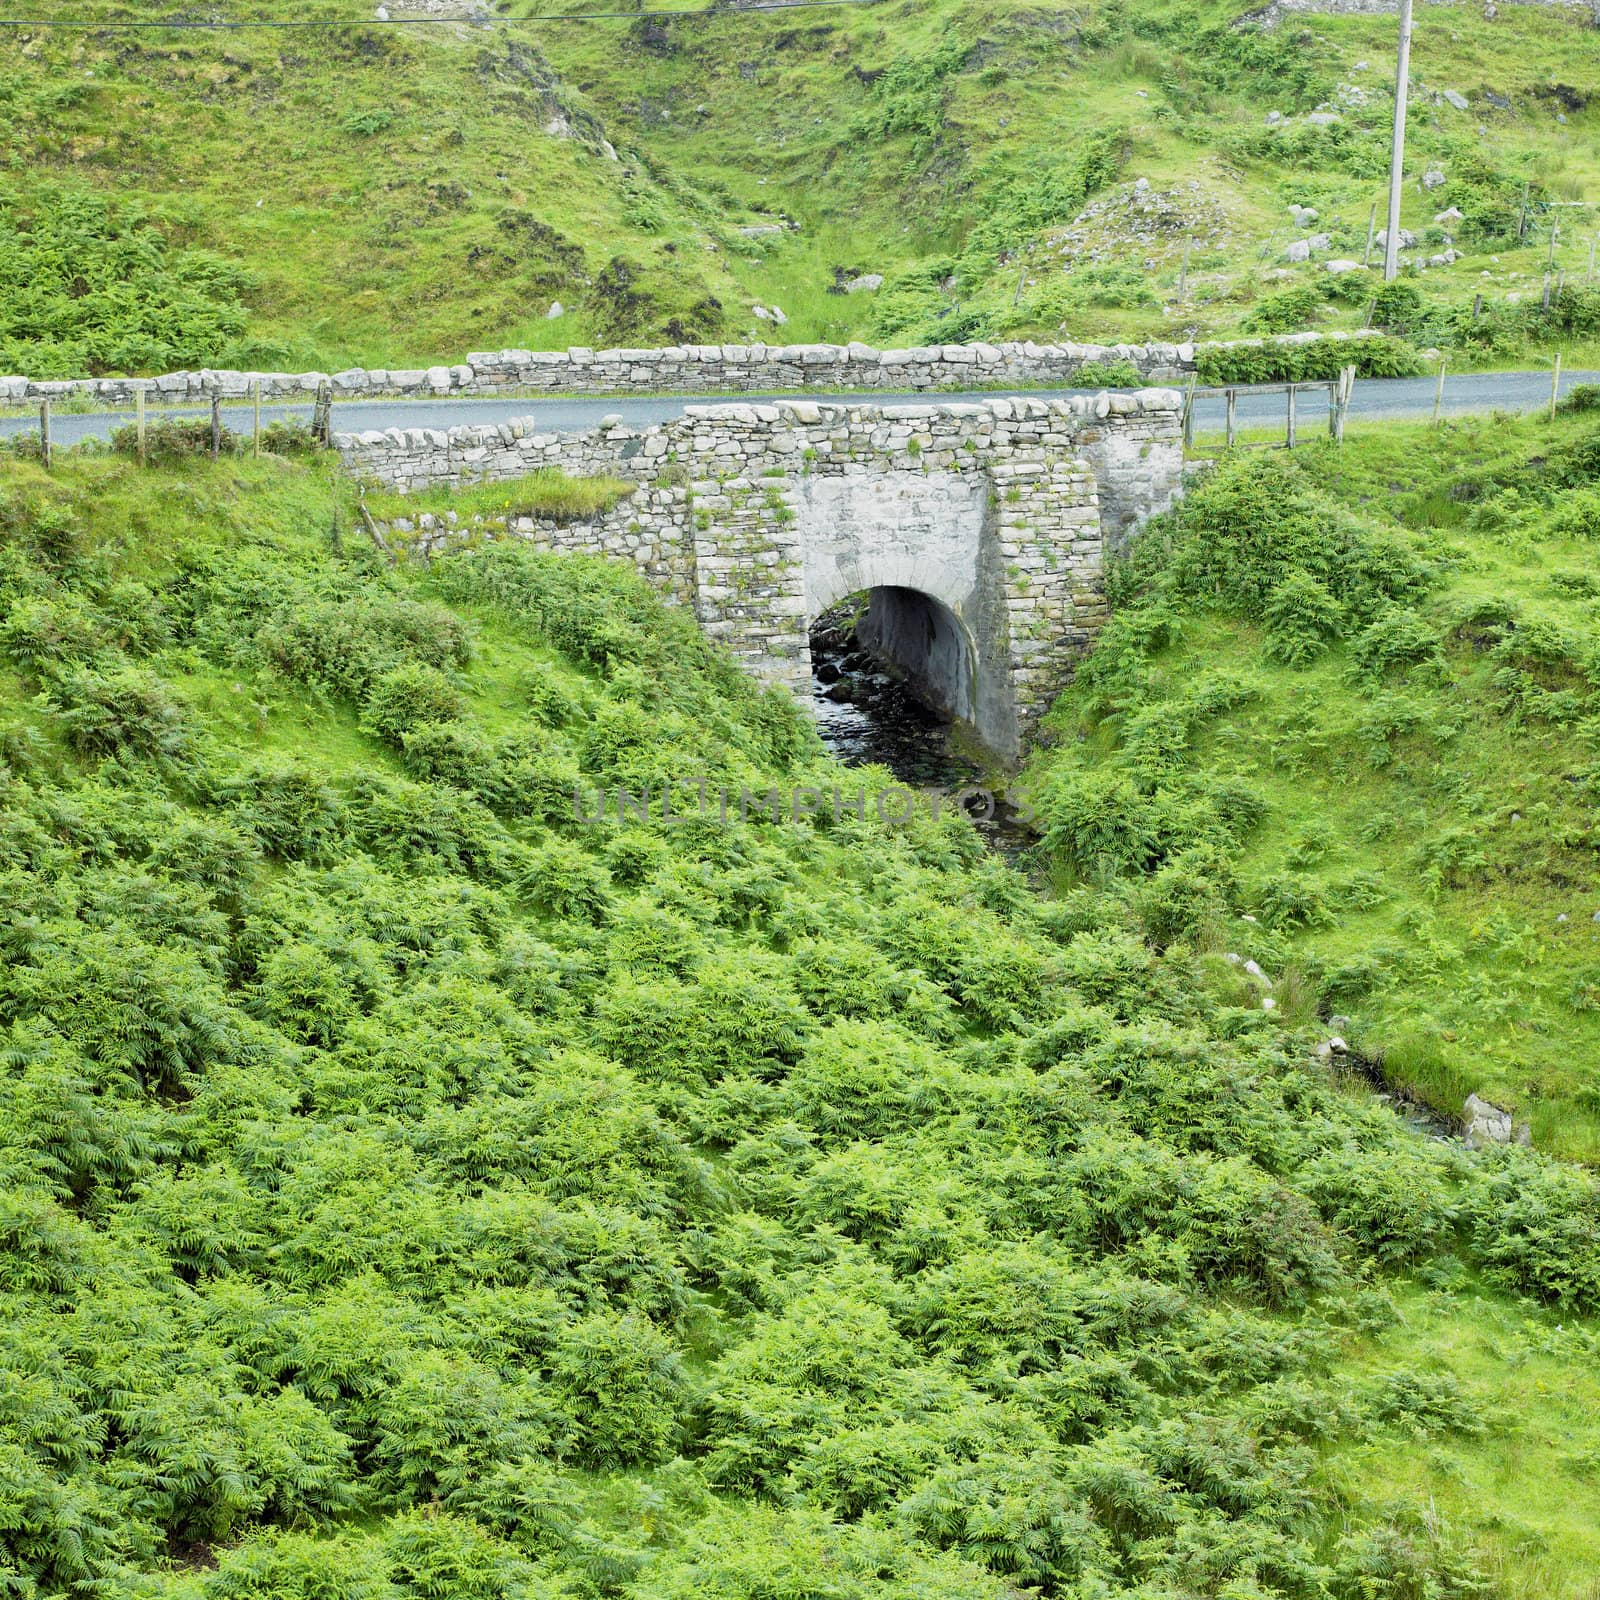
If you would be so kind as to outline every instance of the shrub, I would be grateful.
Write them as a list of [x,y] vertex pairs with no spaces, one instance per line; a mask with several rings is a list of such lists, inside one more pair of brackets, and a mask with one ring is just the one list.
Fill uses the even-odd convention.
[[272,1529],[257,1531],[242,1544],[219,1554],[217,1568],[204,1579],[204,1600],[387,1600],[390,1593],[384,1560],[371,1541],[358,1537],[336,1538]]
[[1289,575],[1267,595],[1261,612],[1268,628],[1267,653],[1271,659],[1292,666],[1304,666],[1320,654],[1338,633],[1344,620],[1344,609],[1324,585],[1308,573],[1296,572]]
[[450,723],[464,714],[461,696],[452,683],[436,667],[415,663],[394,668],[378,677],[368,690],[361,725],[369,732],[391,744],[401,744],[404,736],[421,725]]
[[1322,304],[1321,296],[1311,287],[1303,286],[1286,290],[1263,299],[1250,313],[1242,324],[1248,332],[1271,335],[1301,331],[1315,321]]
[[519,887],[535,907],[549,916],[595,922],[604,921],[612,899],[609,873],[603,864],[578,846],[557,839],[542,846],[532,858],[521,876]]
[[46,703],[71,747],[87,757],[131,758],[182,763],[189,757],[193,734],[187,712],[159,678],[134,667],[115,668],[103,673],[91,669],[74,667],[55,675]]
[[[194,418],[155,417],[146,422],[145,460],[153,464],[169,464],[190,457],[210,454],[212,447],[210,419]],[[112,450],[121,455],[134,456],[138,455],[138,432],[136,424],[129,424],[113,430],[110,441]],[[240,450],[242,442],[239,436],[223,424],[218,429],[218,454],[232,455]]]
[[1075,387],[1088,388],[1132,388],[1140,386],[1146,381],[1135,364],[1128,359],[1114,359],[1107,361],[1082,363],[1073,374],[1072,382]]
[[1345,366],[1355,366],[1359,377],[1398,377],[1415,375],[1420,369],[1420,359],[1412,346],[1383,335],[1372,334],[1335,339],[1325,338],[1298,344],[1201,346],[1195,359],[1198,382],[1208,386],[1293,382],[1333,381]]
[[557,1399],[575,1423],[575,1447],[579,1460],[591,1470],[604,1471],[657,1463],[670,1454],[687,1397],[687,1378],[672,1343],[649,1323],[638,1317],[603,1314],[579,1321],[559,1338],[553,1364],[553,1384]]
[[1392,1150],[1343,1147],[1324,1152],[1301,1171],[1295,1182],[1316,1204],[1327,1222],[1349,1238],[1363,1252],[1387,1264],[1412,1262],[1430,1256],[1449,1242],[1455,1214],[1438,1163],[1416,1159],[1398,1162]]
[[347,837],[348,820],[344,803],[328,782],[309,767],[291,760],[249,763],[223,780],[216,795],[238,824],[253,833],[269,853],[282,859],[321,862],[334,858]]
[[1528,1294],[1576,1312],[1593,1313],[1600,1305],[1600,1191],[1591,1175],[1514,1150],[1481,1158],[1488,1168],[1464,1199],[1474,1253],[1492,1279],[1515,1291]]
[[1357,668],[1371,677],[1382,677],[1397,669],[1405,669],[1435,660],[1439,652],[1438,631],[1413,610],[1394,605],[1384,611],[1352,640],[1351,657]]
[[1567,414],[1585,413],[1600,410],[1600,384],[1575,384],[1560,401],[1558,409]]

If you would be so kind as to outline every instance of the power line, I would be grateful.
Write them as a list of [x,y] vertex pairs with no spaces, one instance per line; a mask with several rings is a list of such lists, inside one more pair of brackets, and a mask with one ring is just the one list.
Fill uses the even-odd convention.
[[[466,23],[476,26],[518,25],[533,22],[586,22],[651,18],[707,18],[719,13],[703,9],[644,9],[640,10],[538,14],[523,16],[466,15],[451,17],[375,17],[355,19],[321,19],[217,21],[181,19],[155,20],[111,20],[0,18],[0,28],[93,31],[163,30],[216,31],[359,29],[364,28],[451,26]],[[879,0],[758,0],[736,7],[738,13],[850,7],[874,4]]]

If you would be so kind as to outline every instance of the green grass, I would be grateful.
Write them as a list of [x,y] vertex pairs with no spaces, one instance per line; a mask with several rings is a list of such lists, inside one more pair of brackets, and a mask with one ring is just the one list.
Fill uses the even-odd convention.
[[371,514],[380,519],[412,518],[429,513],[440,516],[453,512],[465,523],[476,519],[501,523],[524,516],[565,521],[580,520],[604,513],[636,490],[636,484],[610,477],[575,477],[553,467],[529,473],[509,482],[437,488],[410,495],[368,488],[362,499]]

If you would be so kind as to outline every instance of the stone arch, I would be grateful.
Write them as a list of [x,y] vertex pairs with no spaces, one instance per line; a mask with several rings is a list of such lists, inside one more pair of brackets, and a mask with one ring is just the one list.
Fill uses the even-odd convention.
[[977,625],[980,596],[972,573],[908,553],[896,552],[840,561],[815,578],[807,567],[806,627],[850,595],[864,593],[869,596],[868,611],[859,631],[864,645],[902,670],[916,693],[938,710],[974,726],[985,743],[1002,752],[1013,748],[1017,729],[1009,690],[1008,663],[983,647]]
[[805,626],[850,594],[865,592],[872,596],[862,641],[902,670],[923,700],[973,726],[982,742],[1001,755],[1014,754],[1019,742],[1005,608],[999,600],[999,575],[991,559],[991,478],[977,462],[960,470],[912,471],[875,462],[861,470],[817,475],[795,486],[793,497],[803,568]]

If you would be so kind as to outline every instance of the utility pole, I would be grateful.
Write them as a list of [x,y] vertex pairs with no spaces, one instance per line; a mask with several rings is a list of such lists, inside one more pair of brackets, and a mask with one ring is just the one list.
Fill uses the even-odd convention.
[[1392,281],[1398,273],[1401,192],[1409,75],[1409,62],[1412,28],[1412,0],[1401,0],[1392,149],[1385,251],[1384,281]]

